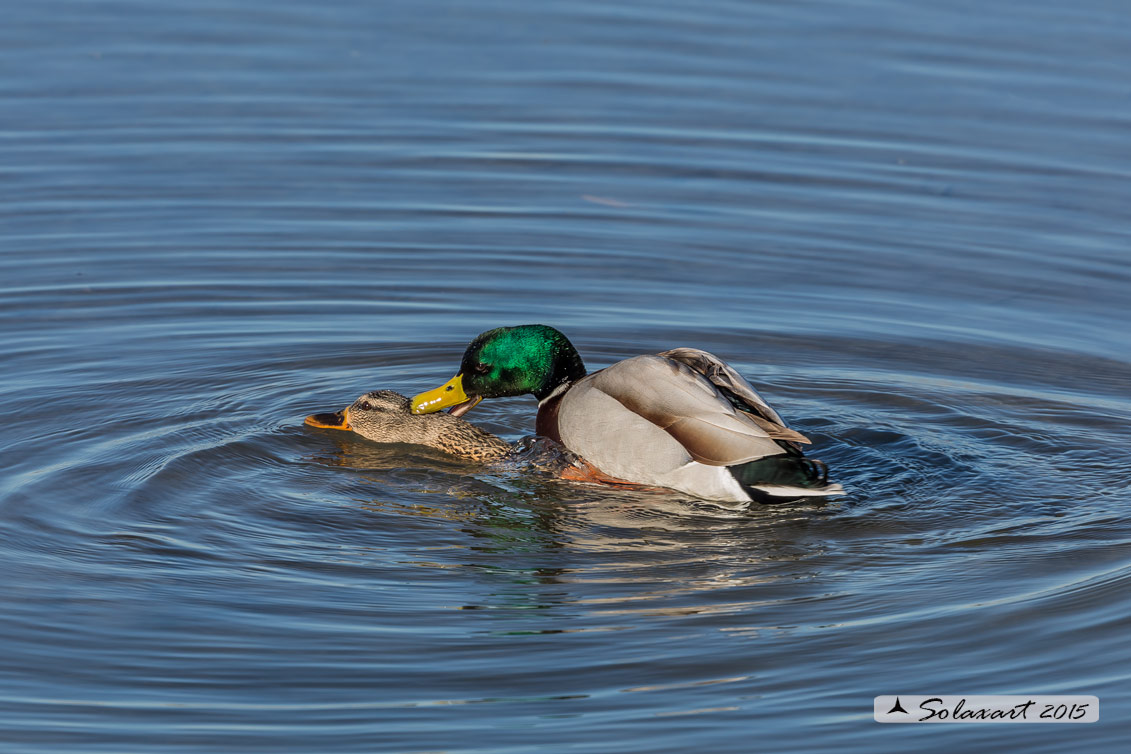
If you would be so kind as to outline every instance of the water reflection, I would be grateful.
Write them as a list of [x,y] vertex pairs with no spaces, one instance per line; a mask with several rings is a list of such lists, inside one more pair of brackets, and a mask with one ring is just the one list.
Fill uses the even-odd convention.
[[[798,549],[794,529],[804,530],[815,511],[828,511],[828,504],[813,503],[734,510],[662,492],[633,491],[562,481],[520,464],[490,468],[463,463],[424,448],[374,444],[343,433],[329,433],[334,451],[311,459],[319,464],[356,471],[354,506],[392,520],[403,517],[448,521],[462,536],[457,545],[402,560],[400,564],[427,572],[467,572],[492,587],[477,591],[477,600],[448,605],[459,610],[576,612],[587,616],[588,626],[573,631],[620,631],[645,618],[727,614],[755,609],[776,601],[757,598],[736,599],[735,594],[757,595],[761,587],[797,577],[796,563],[822,554],[820,543]],[[491,631],[560,632],[562,628],[495,628]]]

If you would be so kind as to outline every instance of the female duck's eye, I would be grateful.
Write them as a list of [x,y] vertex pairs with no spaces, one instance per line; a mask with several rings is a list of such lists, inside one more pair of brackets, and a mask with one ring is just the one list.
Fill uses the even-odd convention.
[[491,369],[489,365],[480,362],[473,367],[473,371],[477,374],[484,374],[488,373]]
[[372,405],[369,401],[365,401],[361,403],[360,408],[367,411],[372,409]]

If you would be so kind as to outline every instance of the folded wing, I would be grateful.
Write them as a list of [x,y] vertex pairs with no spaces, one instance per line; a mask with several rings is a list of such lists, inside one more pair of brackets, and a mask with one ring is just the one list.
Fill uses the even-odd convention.
[[[785,452],[777,441],[808,443],[806,437],[784,426],[778,414],[763,401],[746,381],[725,363],[708,353],[694,349],[676,349],[658,355],[640,356],[625,360],[590,376],[585,382],[615,399],[626,408],[664,430],[684,447],[693,460],[712,466],[730,466]],[[723,391],[729,391],[740,398],[740,403],[751,406],[751,411],[739,410]]]

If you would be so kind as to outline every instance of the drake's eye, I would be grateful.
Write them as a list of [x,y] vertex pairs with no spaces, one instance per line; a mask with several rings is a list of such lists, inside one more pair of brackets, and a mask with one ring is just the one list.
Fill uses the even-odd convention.
[[360,404],[360,408],[367,411],[372,409],[372,405],[369,401],[365,401]]
[[476,364],[473,368],[473,372],[477,374],[486,374],[491,370],[491,366],[481,362]]

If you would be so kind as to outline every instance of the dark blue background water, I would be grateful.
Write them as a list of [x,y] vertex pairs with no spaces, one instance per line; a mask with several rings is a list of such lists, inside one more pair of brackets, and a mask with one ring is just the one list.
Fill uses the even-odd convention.
[[[0,459],[0,748],[7,752],[108,751],[689,752],[787,751],[1120,750],[1130,736],[1130,473],[1131,26],[1125,2],[588,3],[214,2],[5,3],[0,36]],[[850,494],[833,502],[725,512],[675,495],[619,492],[553,481],[516,470],[473,469],[423,451],[381,446],[301,426],[305,413],[338,408],[370,388],[416,392],[451,376],[467,339],[492,326],[542,321],[564,329],[594,368],[628,356],[688,344],[713,351],[737,366],[814,445]],[[1089,726],[880,726],[870,719],[875,694],[1062,693],[1099,695],[1102,722]],[[533,428],[530,398],[488,402],[470,418],[512,439]]]

